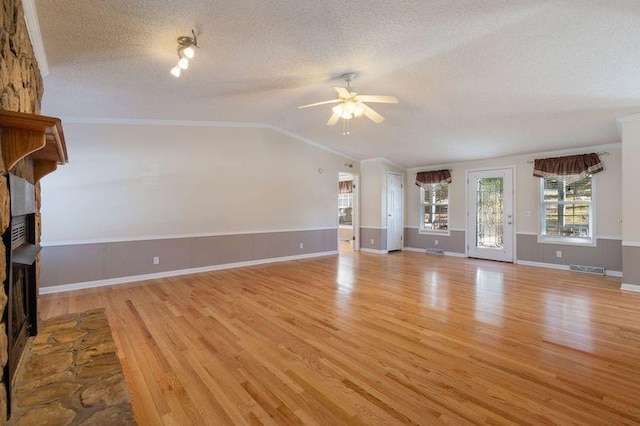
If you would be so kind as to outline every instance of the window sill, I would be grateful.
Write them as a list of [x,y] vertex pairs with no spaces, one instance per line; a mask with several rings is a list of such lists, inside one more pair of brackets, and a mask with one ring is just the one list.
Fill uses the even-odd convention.
[[597,238],[587,237],[554,237],[538,235],[537,242],[547,244],[569,245],[584,246],[595,247],[597,244]]
[[419,234],[424,235],[433,235],[450,236],[450,230],[427,230],[419,229]]
[[345,225],[341,224],[340,223],[339,228],[348,229],[352,229],[353,227],[353,225]]

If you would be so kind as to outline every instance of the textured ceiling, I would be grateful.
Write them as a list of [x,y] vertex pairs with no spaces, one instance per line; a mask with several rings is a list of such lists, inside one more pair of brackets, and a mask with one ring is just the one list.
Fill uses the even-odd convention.
[[[263,123],[284,129],[359,159],[382,157],[408,167],[515,154],[619,142],[615,118],[640,111],[640,0],[577,1],[459,0],[426,1],[242,0],[37,0],[36,4],[50,69],[45,81],[44,113],[57,116],[222,121]],[[396,105],[371,105],[388,119],[379,126],[364,118],[352,120],[351,136],[342,136],[341,125],[326,127],[331,105],[300,110],[295,106],[334,98],[333,85],[341,85],[339,75],[347,70],[360,73],[353,85],[360,93],[394,95],[401,101]],[[176,64],[176,37],[187,34],[195,27],[201,47],[180,80],[171,76],[168,70]]]

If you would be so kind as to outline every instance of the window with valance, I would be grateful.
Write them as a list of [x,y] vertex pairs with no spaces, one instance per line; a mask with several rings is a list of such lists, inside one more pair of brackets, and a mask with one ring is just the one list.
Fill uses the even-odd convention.
[[420,228],[420,232],[427,233],[449,233],[448,215],[449,211],[449,185],[452,181],[450,170],[435,170],[433,171],[425,171],[416,173],[416,185],[420,187],[421,198],[420,207],[421,211]]
[[595,210],[595,188],[593,175],[604,170],[603,164],[596,153],[560,157],[535,159],[533,176],[540,177],[540,211],[541,217],[540,240],[544,242],[591,244],[595,243],[595,224],[593,219]]

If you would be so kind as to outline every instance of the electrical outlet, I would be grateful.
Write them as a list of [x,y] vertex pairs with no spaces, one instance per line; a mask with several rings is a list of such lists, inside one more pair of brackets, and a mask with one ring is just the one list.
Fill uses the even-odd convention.
[[374,245],[375,241],[376,240],[372,239],[370,241],[371,245]]
[[302,243],[303,242],[299,243],[299,248],[302,249],[304,248],[304,244]]
[[154,256],[153,259],[153,263],[154,265],[158,265],[160,262],[160,261],[158,256]]
[[531,212],[529,211],[525,211],[525,215],[526,217],[530,217],[531,216]]
[[562,258],[562,251],[558,251],[560,250],[556,251],[556,257],[558,258]]
[[439,242],[437,241],[439,240],[435,240],[435,245],[437,246]]

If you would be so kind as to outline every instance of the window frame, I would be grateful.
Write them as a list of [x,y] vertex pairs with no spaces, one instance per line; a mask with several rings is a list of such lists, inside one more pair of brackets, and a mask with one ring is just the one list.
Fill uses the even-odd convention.
[[[418,210],[419,210],[419,234],[436,235],[442,235],[449,236],[451,231],[450,220],[450,213],[451,215],[450,206],[450,183],[441,183],[439,184],[431,184],[432,186],[441,185],[447,185],[447,230],[442,230],[426,229],[424,226],[424,221],[425,209],[426,205],[424,201],[425,195],[425,188],[420,187],[420,194]],[[446,205],[441,203],[435,205]]]
[[[546,179],[554,179],[552,178],[539,178],[539,204],[538,208],[539,214],[539,226],[537,240],[539,243],[558,244],[570,245],[589,246],[595,247],[597,245],[596,222],[596,212],[597,208],[596,199],[596,179],[594,175],[590,175],[591,181],[591,199],[589,203],[589,237],[557,236],[549,236],[544,234],[546,227],[546,208],[547,204],[544,199],[544,184]],[[580,202],[571,202],[562,204],[584,204],[584,201]]]

